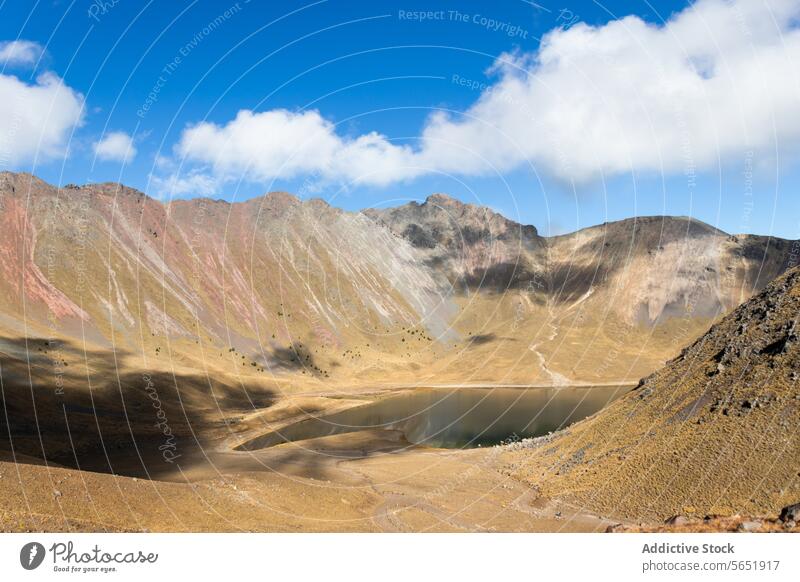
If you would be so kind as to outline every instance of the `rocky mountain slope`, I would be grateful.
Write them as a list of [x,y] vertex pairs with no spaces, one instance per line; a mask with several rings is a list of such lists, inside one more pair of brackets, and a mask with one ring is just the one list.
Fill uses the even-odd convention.
[[28,174],[0,173],[0,329],[5,337],[76,338],[93,348],[123,350],[148,357],[155,365],[224,368],[239,375],[298,376],[313,382],[486,382],[560,383],[634,379],[654,369],[718,316],[752,295],[787,266],[789,242],[754,236],[733,237],[698,222],[680,218],[637,218],[548,239],[491,211],[436,194],[425,201],[387,210],[346,213],[318,200],[302,201],[286,193],[274,193],[239,203],[197,199],[163,203],[117,183],[56,188]]
[[737,305],[783,270],[786,264],[787,240],[753,236],[731,236],[702,222],[680,217],[640,217],[583,229],[571,234],[548,238],[539,236],[535,227],[517,224],[486,208],[465,204],[441,194],[434,194],[422,204],[413,203],[386,210],[370,210],[365,212],[420,249],[426,263],[444,272],[454,286],[500,293],[521,289],[533,290],[557,305],[572,305],[596,293],[604,298],[588,301],[600,305],[614,292],[613,311],[630,324],[652,325],[671,317],[681,317],[689,310],[695,316],[715,317]]
[[554,435],[516,446],[507,464],[509,472],[536,486],[545,495],[556,494],[589,509],[642,521],[679,514],[690,516],[745,514],[776,516],[780,509],[800,499],[800,389],[800,342],[797,321],[800,310],[800,268],[794,268],[721,320],[664,367],[642,380],[634,390],[595,416]]
[[[680,348],[703,332],[715,319],[741,303],[787,268],[792,243],[781,239],[747,235],[732,236],[700,222],[682,217],[642,217],[604,224],[557,237],[541,237],[534,227],[514,223],[486,208],[465,204],[438,193],[423,202],[382,210],[370,210],[365,213],[414,246],[425,264],[446,276],[461,310],[452,325],[468,342],[463,352],[476,361],[498,363],[485,369],[468,368],[471,380],[518,381],[524,378],[543,383],[595,382],[636,379],[660,366]],[[466,371],[459,358],[436,369],[436,375],[455,380]]]

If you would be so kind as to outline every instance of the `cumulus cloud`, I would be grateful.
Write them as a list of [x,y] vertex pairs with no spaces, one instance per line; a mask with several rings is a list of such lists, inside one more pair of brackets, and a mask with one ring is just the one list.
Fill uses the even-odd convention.
[[151,177],[150,182],[153,190],[157,197],[162,198],[166,198],[177,197],[185,195],[202,196],[208,196],[216,192],[222,184],[219,179],[201,172],[196,171],[192,171],[186,174],[181,174],[177,172],[173,172],[165,177],[155,175]]
[[325,179],[358,180],[373,184],[385,184],[407,176],[412,171],[404,166],[414,161],[414,154],[409,147],[394,145],[383,135],[372,133],[352,138],[338,136],[334,125],[322,117],[318,111],[294,112],[281,109],[258,113],[246,110],[240,111],[232,121],[222,126],[207,121],[185,129],[175,151],[186,160],[208,164],[216,176],[236,178],[243,176],[255,180],[267,180],[313,174]]
[[800,5],[796,0],[700,0],[659,27],[632,16],[597,27],[580,24],[566,30],[554,30],[544,37],[537,55],[505,55],[495,64],[500,78],[461,119],[435,115],[422,134],[429,162],[441,169],[455,171],[464,166],[480,170],[461,146],[469,144],[488,162],[503,170],[529,161],[562,177],[580,181],[608,174],[645,170],[673,172],[707,168],[748,151],[775,151],[776,146],[795,145],[800,135],[800,32],[796,26]]
[[276,110],[259,113],[242,111],[227,124],[201,123],[185,129],[175,150],[185,161],[197,164],[221,183],[229,179],[267,180],[304,175],[382,185],[432,172],[478,175],[509,171],[528,164],[567,180],[584,181],[632,171],[686,172],[705,169],[749,153],[797,149],[800,133],[800,4],[797,0],[699,0],[658,26],[632,15],[597,27],[581,24],[547,33],[535,54],[502,54],[488,72],[495,80],[481,90],[473,106],[459,115],[436,112],[427,120],[414,147],[395,144],[377,132],[355,137],[342,136],[318,111],[294,112]]
[[36,42],[24,40],[16,40],[14,41],[0,42],[0,63],[7,66],[24,65],[33,65],[41,56],[44,50],[42,46]]
[[102,139],[94,144],[94,150],[97,157],[104,161],[113,161],[127,163],[133,160],[137,152],[132,139],[129,135],[123,132],[118,131],[106,133]]
[[64,84],[62,80],[52,73],[41,74],[33,83],[26,83],[13,76],[0,74],[0,101],[2,108],[0,119],[0,167],[14,167],[33,160],[42,161],[65,154],[67,140],[71,132],[82,120],[84,99],[82,95]]

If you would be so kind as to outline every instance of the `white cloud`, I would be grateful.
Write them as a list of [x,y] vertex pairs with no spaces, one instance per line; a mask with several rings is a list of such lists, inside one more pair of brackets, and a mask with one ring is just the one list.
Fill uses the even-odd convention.
[[83,110],[83,96],[63,83],[61,79],[50,73],[41,74],[31,85],[13,76],[0,74],[0,102],[2,106],[0,117],[0,168],[13,168],[23,163],[35,160],[40,161],[64,155],[66,151],[66,142],[72,130],[81,123]]
[[266,181],[276,178],[289,178],[299,175],[316,175],[321,179],[359,180],[374,184],[384,184],[408,176],[412,171],[403,166],[414,161],[414,155],[410,148],[391,144],[386,137],[373,132],[353,139],[337,136],[334,125],[325,119],[316,111],[294,113],[286,110],[275,110],[259,113],[243,110],[224,127],[207,121],[185,129],[175,152],[189,161],[207,164],[216,176],[233,179],[243,176],[249,179]]
[[128,163],[133,160],[137,152],[132,139],[128,134],[119,131],[106,133],[102,139],[94,144],[94,150],[97,157],[102,160],[107,161],[115,161],[124,163]]
[[40,58],[44,51],[43,47],[36,42],[24,40],[16,40],[14,41],[0,42],[0,65],[12,66],[17,65],[33,65]]
[[635,170],[677,172],[708,168],[751,150],[775,153],[775,148],[795,145],[800,135],[800,32],[793,24],[800,13],[798,0],[701,0],[658,27],[632,16],[597,27],[580,24],[567,30],[556,30],[546,35],[536,56],[506,55],[496,65],[500,79],[460,120],[435,115],[424,131],[427,160],[440,169],[454,171],[464,167],[486,172],[462,147],[468,145],[501,171],[529,161],[559,176],[580,181]]
[[187,195],[196,196],[208,196],[216,192],[221,185],[217,179],[211,176],[200,172],[193,171],[186,174],[173,173],[165,177],[155,176],[151,176],[151,180],[152,190],[158,198],[165,199]]
[[650,24],[633,15],[599,26],[577,25],[548,32],[536,54],[503,54],[489,71],[497,80],[480,94],[474,105],[458,116],[437,112],[428,119],[414,148],[395,144],[379,133],[344,138],[316,111],[294,113],[282,109],[258,113],[243,110],[225,126],[205,122],[185,129],[175,153],[221,182],[231,179],[266,180],[304,175],[381,185],[433,172],[478,175],[509,171],[529,163],[562,178],[585,182],[609,174],[643,171],[676,173],[707,169],[750,152],[774,154],[797,147],[800,140],[800,4],[797,0],[700,0],[660,25]]

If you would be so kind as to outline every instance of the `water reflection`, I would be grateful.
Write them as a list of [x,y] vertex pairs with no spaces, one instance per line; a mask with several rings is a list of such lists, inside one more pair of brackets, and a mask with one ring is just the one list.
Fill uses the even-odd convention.
[[409,442],[433,447],[458,448],[495,444],[511,438],[524,438],[538,436],[563,428],[596,412],[629,390],[630,386],[593,386],[588,387],[534,388],[448,388],[422,389],[387,398],[368,404],[325,416],[301,421],[277,431],[260,436],[239,447],[243,450],[259,449],[290,441],[296,441],[367,429],[381,428],[402,431]]

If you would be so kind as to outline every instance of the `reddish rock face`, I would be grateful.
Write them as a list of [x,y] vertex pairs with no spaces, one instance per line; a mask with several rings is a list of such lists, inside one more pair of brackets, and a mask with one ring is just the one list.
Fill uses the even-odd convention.
[[0,249],[3,295],[2,313],[9,329],[72,329],[77,322],[119,345],[140,343],[142,337],[202,337],[220,345],[250,348],[310,339],[331,346],[362,338],[375,329],[419,324],[442,335],[455,310],[446,280],[420,262],[413,247],[363,215],[342,212],[317,199],[305,203],[286,193],[273,193],[241,203],[196,199],[162,203],[121,185],[104,184],[58,189],[30,175],[4,173],[0,182],[2,194]]
[[[34,306],[41,305],[52,313],[55,318],[77,317],[81,319],[88,319],[88,315],[66,295],[54,286],[47,278],[35,261],[37,237],[37,228],[29,218],[26,209],[21,201],[15,198],[10,198],[5,201],[4,211],[0,216],[0,266],[5,284],[11,298],[21,305],[29,301]],[[52,265],[53,258],[52,253],[44,252],[48,265]]]

